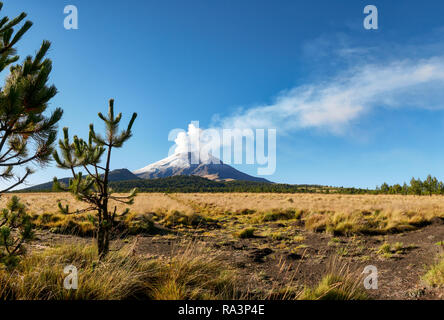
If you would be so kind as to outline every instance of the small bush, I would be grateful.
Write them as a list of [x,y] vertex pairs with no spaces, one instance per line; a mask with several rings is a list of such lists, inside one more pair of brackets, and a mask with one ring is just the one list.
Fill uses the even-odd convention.
[[274,232],[269,235],[272,240],[277,240],[277,241],[281,240],[286,239],[286,235],[284,233],[280,232]]
[[119,224],[123,230],[122,231],[127,233],[131,235],[144,234],[152,234],[156,233],[157,229],[154,224],[153,220],[149,216],[145,214],[130,214],[125,217],[124,222]]
[[25,205],[21,202],[17,196],[13,196],[8,202],[6,208],[0,212],[0,263],[3,263],[7,268],[12,269],[17,265],[20,259],[19,257],[24,251],[23,243],[32,239],[34,235],[33,228],[30,215],[26,211]]
[[391,247],[389,243],[385,242],[385,243],[381,245],[378,249],[377,253],[380,254],[390,254],[391,252]]
[[402,242],[396,242],[393,246],[392,251],[394,251],[396,253],[404,253],[405,250],[404,245]]
[[314,213],[305,218],[305,225],[306,229],[317,232],[321,232],[326,230],[328,219],[327,215],[318,213]]
[[423,277],[424,281],[430,285],[432,286],[439,287],[444,287],[444,257],[443,255],[438,263],[434,264]]
[[182,213],[176,210],[170,212],[166,215],[162,221],[163,224],[168,227],[180,226],[186,226],[195,227],[202,226],[206,225],[209,220],[197,213],[187,214]]
[[268,222],[281,220],[285,220],[296,219],[300,217],[302,213],[301,212],[297,212],[294,210],[290,209],[282,211],[282,210],[273,209],[271,212],[268,212],[264,213],[260,219],[260,222]]
[[325,274],[315,287],[305,287],[298,297],[299,300],[365,300],[369,298],[363,286],[363,279],[362,270],[357,269],[353,271],[350,269],[348,264],[343,262],[340,257],[335,257],[327,262],[327,268]]
[[246,228],[242,230],[237,234],[239,238],[243,239],[250,238],[254,238],[255,236],[254,234],[256,230],[255,228]]
[[244,209],[236,211],[237,214],[244,215],[250,215],[255,213],[257,211],[250,209],[244,208]]
[[347,256],[349,253],[348,249],[344,247],[339,247],[341,248],[338,248],[336,252],[338,256]]
[[329,274],[324,276],[317,286],[313,288],[305,288],[301,295],[299,297],[300,300],[367,300],[368,296],[364,290],[365,289],[360,288],[358,283],[355,280],[354,282],[349,279],[333,274]]
[[[59,213],[55,214],[45,213],[38,215],[34,215],[32,218],[33,225],[38,228],[49,230],[54,233],[75,235],[83,237],[90,237],[94,235],[96,229],[97,219],[95,215],[85,213],[79,214],[63,214]],[[146,214],[140,214],[130,213],[118,220],[115,227],[120,234],[129,234],[133,235],[140,234],[152,234],[157,232],[150,215]]]
[[291,240],[294,242],[303,242],[305,239],[306,238],[302,235],[297,235],[293,236]]
[[94,235],[95,229],[94,222],[89,214],[63,214],[59,213],[55,214],[46,213],[39,215],[34,215],[32,219],[35,227],[43,229],[47,229],[54,233],[75,235],[85,237]]
[[406,248],[405,248],[403,243],[401,242],[396,242],[396,243],[392,245],[386,242],[380,246],[376,252],[386,258],[390,258],[394,254],[402,254],[405,252]]

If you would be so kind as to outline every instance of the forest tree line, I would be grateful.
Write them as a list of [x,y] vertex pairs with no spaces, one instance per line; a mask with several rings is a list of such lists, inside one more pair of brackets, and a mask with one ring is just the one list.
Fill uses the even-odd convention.
[[420,178],[416,179],[413,176],[408,185],[405,181],[403,185],[398,184],[390,185],[384,182],[381,186],[376,188],[375,192],[379,194],[392,194],[415,195],[427,195],[440,194],[444,194],[444,182],[440,181],[435,177],[428,175],[425,180],[421,180]]
[[[391,185],[384,183],[374,189],[369,189],[350,187],[337,187],[317,185],[298,184],[298,185],[275,183],[243,181],[238,180],[230,181],[215,181],[197,176],[183,176],[179,175],[165,178],[116,181],[110,182],[110,187],[116,192],[128,192],[135,188],[140,192],[183,193],[196,193],[203,192],[207,193],[222,192],[228,193],[233,192],[272,193],[290,193],[357,194],[389,194],[412,195],[423,195],[444,194],[444,182],[438,180],[437,178],[430,175],[424,180],[412,178],[409,183]],[[14,191],[15,193],[20,192],[51,192],[55,191],[52,183],[46,183],[41,185]],[[62,182],[67,179],[61,179]]]

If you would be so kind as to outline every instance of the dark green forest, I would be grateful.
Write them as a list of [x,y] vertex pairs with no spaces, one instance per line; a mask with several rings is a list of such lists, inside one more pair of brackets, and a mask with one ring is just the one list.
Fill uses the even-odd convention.
[[426,179],[424,180],[412,178],[409,184],[405,183],[403,185],[397,184],[391,185],[384,183],[379,187],[376,188],[375,193],[382,194],[388,194],[419,195],[423,195],[444,194],[444,182],[440,181],[435,177],[428,175]]
[[[413,195],[423,195],[444,194],[444,183],[436,178],[430,175],[424,180],[412,178],[409,183],[397,184],[391,185],[384,183],[374,189],[369,189],[341,187],[335,187],[318,185],[298,184],[287,184],[245,181],[215,181],[197,176],[191,176],[180,175],[165,178],[116,181],[110,182],[110,187],[116,192],[128,192],[135,188],[140,192],[184,193],[209,192],[242,192],[265,193],[321,193],[360,194],[390,194]],[[12,192],[50,192],[54,191],[52,181],[44,184]],[[68,184],[69,178],[59,180],[63,183]]]
[[201,192],[239,192],[292,193],[330,193],[353,194],[386,194],[421,195],[444,194],[444,183],[436,178],[430,175],[424,180],[412,178],[409,183],[389,185],[385,183],[374,189],[369,189],[341,187],[332,187],[328,186],[300,184],[296,185],[288,184],[241,181],[230,181],[224,182],[208,180],[208,179],[196,176],[177,176],[165,178],[142,180],[118,181],[111,183],[112,188],[117,192],[126,192],[135,187],[141,192],[182,192],[186,193]]

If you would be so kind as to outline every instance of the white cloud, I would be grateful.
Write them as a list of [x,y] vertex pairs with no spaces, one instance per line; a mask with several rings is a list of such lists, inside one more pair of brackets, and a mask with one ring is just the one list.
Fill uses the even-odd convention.
[[434,57],[429,59],[396,61],[385,65],[380,64],[356,65],[326,81],[304,85],[281,93],[273,103],[247,109],[220,120],[217,126],[227,128],[277,128],[279,133],[284,134],[290,131],[306,128],[323,128],[335,133],[342,133],[351,122],[374,108],[381,107],[399,107],[406,106],[420,108],[444,108],[442,89],[444,84],[444,57]]
[[[383,64],[357,62],[338,74],[322,81],[313,82],[281,92],[272,103],[244,109],[225,117],[215,116],[211,126],[212,130],[220,133],[222,129],[276,129],[278,134],[285,135],[301,129],[321,129],[338,135],[345,134],[353,122],[376,108],[401,108],[444,109],[444,56],[438,56],[425,59],[406,59]],[[224,146],[223,141],[211,138],[212,133],[207,130],[202,135],[202,130],[190,123],[187,133],[184,131],[177,136],[175,152],[196,151],[205,148],[205,155],[209,149],[215,150]]]

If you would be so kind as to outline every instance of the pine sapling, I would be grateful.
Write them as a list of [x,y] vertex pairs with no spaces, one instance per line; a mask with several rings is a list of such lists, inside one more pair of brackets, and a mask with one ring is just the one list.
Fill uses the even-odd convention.
[[0,215],[0,261],[9,268],[13,267],[19,262],[19,255],[23,253],[24,249],[22,245],[25,242],[32,239],[34,234],[32,228],[31,218],[27,213],[24,204],[20,202],[18,196],[13,196],[7,204],[7,208],[3,209]]
[[[99,257],[103,258],[109,251],[109,241],[118,216],[123,216],[129,213],[129,208],[118,214],[116,205],[110,211],[109,206],[110,200],[120,203],[131,205],[136,195],[136,188],[127,195],[115,195],[109,185],[109,178],[112,150],[121,147],[132,135],[131,128],[138,114],[134,113],[126,129],[119,132],[119,124],[121,120],[122,114],[114,115],[114,102],[112,98],[109,102],[109,110],[107,118],[101,113],[97,114],[104,123],[106,127],[104,136],[96,133],[91,123],[90,128],[88,142],[74,135],[72,142],[69,137],[68,128],[64,128],[64,138],[59,141],[60,156],[56,151],[53,155],[58,167],[69,170],[73,176],[67,187],[63,185],[54,177],[54,189],[71,192],[79,200],[88,203],[90,206],[82,211],[96,211],[97,241]],[[104,164],[100,161],[105,157]],[[60,204],[59,208],[66,210]],[[84,170],[85,175],[79,170]]]

